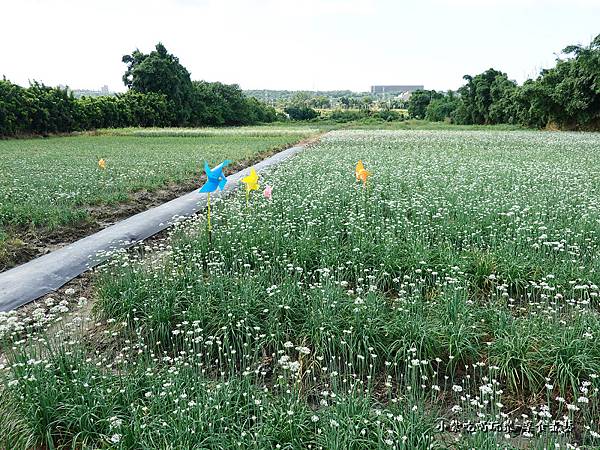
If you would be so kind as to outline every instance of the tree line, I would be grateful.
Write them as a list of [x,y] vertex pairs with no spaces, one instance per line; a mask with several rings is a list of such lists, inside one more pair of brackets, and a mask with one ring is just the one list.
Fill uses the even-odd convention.
[[501,124],[506,123],[538,128],[550,126],[565,129],[600,129],[600,34],[590,44],[586,46],[572,45],[565,48],[557,59],[555,67],[542,70],[537,79],[530,79],[520,85],[509,79],[506,73],[492,68],[474,76],[464,75],[465,83],[458,91],[438,92],[431,90],[416,91],[410,98],[408,108],[409,115],[415,118],[436,121],[448,121],[459,124]]
[[145,54],[137,50],[121,59],[128,66],[122,80],[128,88],[127,92],[113,96],[75,98],[67,88],[50,87],[38,82],[31,83],[29,87],[22,87],[4,78],[0,81],[0,136],[13,136],[23,134],[36,134],[63,133],[101,128],[125,127],[204,126],[245,125],[275,121],[277,117],[275,109],[252,97],[247,97],[237,85],[228,85],[217,82],[192,81],[189,73],[174,55],[168,53],[165,47],[159,43],[152,52]]

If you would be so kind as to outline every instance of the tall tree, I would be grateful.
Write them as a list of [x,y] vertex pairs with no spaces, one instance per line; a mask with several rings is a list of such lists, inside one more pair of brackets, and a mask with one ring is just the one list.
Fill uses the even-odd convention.
[[158,43],[153,51],[148,54],[144,54],[137,49],[129,55],[124,55],[122,61],[127,65],[127,69],[123,76],[123,82],[131,90],[142,93],[156,93],[163,94],[174,104],[176,125],[184,125],[188,123],[191,113],[192,84],[190,74],[174,55],[170,54],[162,43]]
[[463,78],[468,82],[459,89],[460,102],[455,113],[455,118],[458,123],[470,124],[487,124],[502,123],[508,121],[510,114],[510,99],[516,86],[515,82],[508,79],[507,74],[491,68],[484,72],[475,76],[465,75]]
[[434,90],[415,90],[410,96],[408,103],[408,112],[410,117],[418,119],[424,119],[425,117],[427,108],[429,104],[433,99],[440,98],[442,95]]
[[450,90],[438,98],[431,100],[426,109],[425,119],[431,121],[443,121],[449,119],[453,119],[454,112],[458,106],[459,102],[459,99],[454,92]]
[[543,103],[547,111],[548,120],[561,126],[570,128],[584,126],[595,121],[600,121],[600,34],[588,46],[572,45],[562,50],[566,58],[558,58],[556,67],[543,71],[537,81],[539,85],[537,101]]

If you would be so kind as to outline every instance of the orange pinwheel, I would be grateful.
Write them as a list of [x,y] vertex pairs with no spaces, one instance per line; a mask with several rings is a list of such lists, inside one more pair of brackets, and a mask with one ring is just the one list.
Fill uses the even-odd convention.
[[362,160],[359,160],[356,166],[355,174],[357,182],[358,181],[362,181],[366,187],[367,177],[371,175],[371,173],[366,170],[363,164]]

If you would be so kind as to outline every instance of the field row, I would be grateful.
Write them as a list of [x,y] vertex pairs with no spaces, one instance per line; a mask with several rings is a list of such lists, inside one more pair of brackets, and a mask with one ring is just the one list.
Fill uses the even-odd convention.
[[[129,209],[141,209],[154,198],[143,193],[166,189],[174,192],[164,192],[164,201],[174,197],[184,189],[190,190],[199,185],[204,159],[213,164],[227,157],[236,163],[234,168],[270,151],[281,148],[318,133],[316,129],[304,128],[248,127],[239,129],[189,129],[184,131],[164,130],[113,130],[94,135],[85,135],[61,138],[8,140],[0,141],[0,249],[0,269],[18,262],[22,254],[35,256],[40,252],[33,246],[44,246],[48,236],[60,241],[63,234],[65,242],[82,236],[78,230],[97,229],[96,223],[127,215]],[[104,160],[104,170],[98,165],[100,159]],[[120,204],[129,204],[121,209]]]
[[[178,225],[167,242],[158,241],[117,257],[96,273],[92,297],[41,303],[28,320],[0,314],[0,331],[8,342],[0,399],[0,444],[10,448],[65,445],[77,447],[154,448],[311,448],[334,449],[384,448],[407,449],[446,448],[559,448],[599,445],[600,319],[598,314],[600,205],[599,137],[591,134],[479,131],[335,131],[314,147],[260,177],[261,187],[272,186],[271,200],[254,190],[247,205],[243,191],[214,205],[210,240],[204,217]],[[354,168],[360,158],[370,173],[365,186],[355,180]],[[95,316],[90,321],[82,312],[93,299]],[[55,317],[74,311],[58,325]]]

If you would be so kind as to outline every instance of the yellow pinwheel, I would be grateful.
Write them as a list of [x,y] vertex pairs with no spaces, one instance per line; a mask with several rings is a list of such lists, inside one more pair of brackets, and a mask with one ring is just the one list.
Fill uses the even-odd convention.
[[248,206],[249,196],[250,191],[257,190],[259,186],[258,179],[259,178],[253,166],[250,170],[250,174],[241,180],[246,186],[246,206]]
[[102,158],[98,160],[98,165],[101,170],[105,170],[106,168],[106,163],[104,159]]
[[359,160],[356,166],[355,172],[356,180],[358,181],[362,181],[364,186],[366,186],[367,181],[367,177],[371,175],[371,173],[366,170],[363,164],[362,160]]

